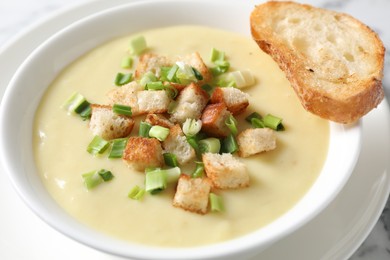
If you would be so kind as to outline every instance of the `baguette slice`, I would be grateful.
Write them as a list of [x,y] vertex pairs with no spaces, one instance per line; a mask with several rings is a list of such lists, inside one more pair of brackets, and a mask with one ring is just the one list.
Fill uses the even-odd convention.
[[271,56],[285,73],[305,109],[323,118],[342,123],[353,123],[378,105],[384,97],[382,82],[385,49],[378,35],[365,25],[349,15],[292,2],[268,2],[255,7],[250,18],[252,36],[262,50]]

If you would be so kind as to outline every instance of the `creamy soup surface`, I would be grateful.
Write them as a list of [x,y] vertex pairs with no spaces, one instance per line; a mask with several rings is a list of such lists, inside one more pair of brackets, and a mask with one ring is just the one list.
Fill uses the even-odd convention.
[[[62,208],[79,221],[96,230],[124,240],[150,245],[188,247],[214,243],[238,237],[260,228],[276,219],[290,209],[308,190],[318,176],[324,163],[328,147],[329,131],[328,122],[310,114],[303,109],[284,75],[270,57],[261,51],[254,41],[247,37],[233,33],[210,28],[193,26],[177,26],[146,31],[136,34],[145,36],[148,46],[148,51],[163,55],[183,55],[198,51],[208,66],[212,66],[209,58],[212,47],[225,52],[233,70],[249,69],[255,75],[256,85],[244,89],[250,96],[249,100],[250,104],[246,112],[238,117],[241,130],[251,127],[243,118],[254,111],[264,115],[268,113],[281,117],[287,130],[277,133],[277,146],[276,150],[241,159],[246,164],[250,177],[250,187],[236,190],[214,191],[223,197],[226,212],[202,215],[188,212],[172,206],[174,187],[156,195],[146,194],[142,201],[131,200],[126,195],[135,185],[144,186],[144,174],[130,169],[119,159],[109,159],[105,156],[95,157],[85,151],[93,136],[88,127],[88,121],[82,121],[79,116],[69,115],[61,106],[70,95],[77,91],[83,95],[91,102],[101,104],[109,103],[105,93],[114,88],[114,76],[119,72],[129,72],[120,68],[120,61],[127,53],[128,42],[134,35],[115,39],[92,50],[71,64],[54,80],[42,99],[35,118],[34,136],[35,158],[41,178],[49,192]],[[84,186],[81,174],[103,168],[111,171],[116,176],[113,180],[88,191]],[[138,134],[138,126],[132,130],[132,135]]]

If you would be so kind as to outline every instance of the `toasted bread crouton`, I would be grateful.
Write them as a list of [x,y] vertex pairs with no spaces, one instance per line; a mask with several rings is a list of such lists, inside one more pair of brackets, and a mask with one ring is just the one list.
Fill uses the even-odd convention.
[[170,128],[170,132],[167,138],[163,141],[162,145],[164,149],[165,152],[167,152],[175,154],[177,158],[179,164],[182,165],[194,160],[194,159],[196,155],[195,151],[191,145],[188,142],[179,124],[177,124]]
[[146,54],[141,55],[135,71],[135,77],[136,79],[140,79],[145,73],[150,71],[158,77],[160,76],[161,68],[162,67],[167,67],[172,66],[174,62],[169,58],[168,57],[150,53],[146,53]]
[[156,90],[158,91],[150,90],[144,90],[142,91],[138,91],[137,94],[137,102],[138,106],[139,114],[156,113],[164,113],[168,111],[168,108],[171,100],[170,99],[167,94],[165,90]]
[[138,84],[137,82],[133,81],[128,84],[124,85],[121,87],[116,87],[112,90],[107,93],[107,96],[111,105],[116,104],[126,105],[131,107],[133,116],[135,116],[139,114],[137,95],[136,93],[139,91],[143,90],[143,87]]
[[98,135],[104,139],[108,140],[125,137],[129,135],[132,130],[134,125],[134,121],[131,117],[120,115],[114,113],[111,106],[107,105],[103,105],[91,104],[92,113],[91,118],[89,123],[89,127],[93,134],[94,135]]
[[206,83],[211,81],[212,77],[212,75],[208,68],[205,64],[203,60],[198,52],[194,52],[194,53],[187,55],[181,58],[178,59],[181,61],[182,61],[187,64],[194,68],[202,75],[203,79],[198,82],[200,84]]
[[244,112],[247,107],[249,104],[248,98],[248,94],[234,87],[223,87],[225,88],[216,87],[211,97],[210,102],[213,103],[222,103],[222,101],[226,105],[228,110],[234,115],[240,114],[240,113]]
[[276,148],[276,137],[275,133],[272,129],[268,128],[250,128],[241,132],[237,137],[237,141],[239,148],[238,155],[241,157],[245,157],[262,152],[268,151],[272,150]]
[[245,187],[249,186],[249,176],[246,169],[245,165],[236,158],[229,153],[218,154],[214,153],[203,153],[202,158],[207,176],[212,182],[214,187],[221,189],[238,188]]
[[174,124],[162,115],[160,114],[148,114],[145,119],[145,123],[146,122],[152,125],[158,125],[163,127],[170,128],[174,126]]
[[211,187],[211,181],[207,178],[192,178],[185,174],[181,174],[178,183],[176,192],[173,200],[173,204],[175,207],[179,207],[185,210],[198,213],[203,214],[207,213],[208,204]]
[[228,127],[226,126],[225,122],[231,114],[227,109],[226,105],[223,103],[213,104],[207,105],[203,112],[201,119],[202,123],[202,131],[212,136],[217,137],[225,137],[229,135],[230,131]]
[[177,123],[182,123],[188,118],[194,119],[198,119],[201,117],[202,111],[206,105],[208,101],[208,95],[198,84],[192,83],[189,85],[180,92],[177,98],[177,104],[171,116],[170,120]]
[[148,167],[161,167],[164,163],[163,154],[160,142],[156,138],[136,137],[130,137],[124,150],[122,160],[129,166],[139,171],[144,171]]

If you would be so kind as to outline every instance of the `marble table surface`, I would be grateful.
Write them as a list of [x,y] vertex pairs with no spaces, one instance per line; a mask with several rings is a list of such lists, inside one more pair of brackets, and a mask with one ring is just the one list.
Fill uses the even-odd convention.
[[[38,22],[43,18],[54,14],[61,9],[62,9],[87,0],[0,0],[0,52],[2,45],[6,46],[7,42],[14,36],[24,30],[32,24]],[[320,7],[323,7],[348,13],[354,16],[368,25],[379,34],[387,49],[386,57],[386,61],[383,84],[387,95],[387,100],[390,99],[390,35],[390,17],[389,13],[390,9],[390,0],[374,0],[370,1],[362,0],[315,0],[313,1],[300,1]],[[373,229],[364,242],[350,258],[350,260],[386,260],[390,259],[390,200],[388,200],[383,212]],[[17,250],[24,250],[23,243],[35,243],[38,245],[39,241],[23,240],[23,230],[17,230],[14,232],[19,232],[19,238],[15,237],[4,237],[3,233],[0,229],[0,259],[22,259],[12,257]],[[80,255],[78,259],[86,259],[87,256],[96,259],[103,259],[100,254],[91,249],[84,255]],[[29,259],[33,260],[39,258],[34,258],[35,254],[31,251],[31,256],[23,259]],[[24,221],[20,216],[15,216],[15,221]],[[15,211],[15,214],[23,213],[25,209]],[[6,182],[9,180],[3,177],[1,180]],[[12,190],[10,183],[6,188]],[[10,243],[19,243],[18,247]],[[3,211],[4,207],[0,205]]]

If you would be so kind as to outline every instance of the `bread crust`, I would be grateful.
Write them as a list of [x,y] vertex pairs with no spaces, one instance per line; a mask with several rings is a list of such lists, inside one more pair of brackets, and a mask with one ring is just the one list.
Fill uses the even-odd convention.
[[[326,119],[341,123],[351,123],[357,120],[374,108],[381,102],[384,97],[384,93],[382,84],[384,57],[385,49],[377,34],[364,24],[352,17],[348,15],[313,7],[309,5],[300,4],[293,2],[269,2],[257,6],[250,16],[252,36],[262,50],[268,54],[275,60],[290,82],[302,105],[306,110]],[[353,24],[352,30],[356,30],[361,34],[372,42],[374,52],[368,53],[375,62],[373,70],[367,77],[359,77],[355,75],[341,78],[337,81],[320,78],[317,74],[321,69],[322,64],[318,64],[313,61],[289,45],[275,33],[266,20],[271,19],[268,14],[274,14],[283,9],[293,9],[298,12],[316,12],[320,16],[326,14],[330,14],[340,20],[345,21],[344,23]]]

